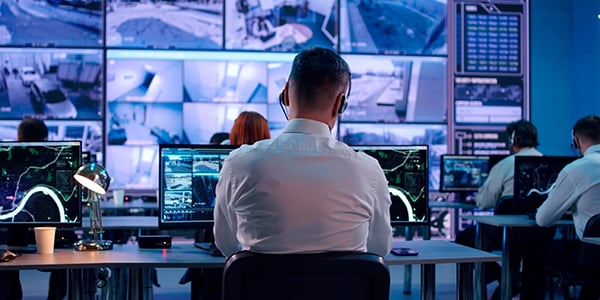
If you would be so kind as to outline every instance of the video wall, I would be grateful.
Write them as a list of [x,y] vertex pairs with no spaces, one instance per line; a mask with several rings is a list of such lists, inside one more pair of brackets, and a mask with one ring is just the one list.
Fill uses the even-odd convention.
[[[250,110],[263,114],[269,121],[272,136],[277,136],[287,123],[276,99],[285,84],[295,53],[308,47],[321,46],[336,50],[349,62],[352,72],[352,90],[348,100],[349,105],[334,132],[336,137],[352,145],[381,144],[428,144],[430,148],[430,189],[436,190],[439,180],[439,156],[447,152],[449,131],[454,127],[449,114],[447,0],[248,0],[134,1],[3,0],[0,4],[0,140],[13,140],[21,118],[30,116],[44,118],[49,126],[51,140],[81,139],[83,151],[89,151],[104,163],[114,180],[110,187],[153,192],[158,186],[158,144],[206,144],[215,132],[230,131],[232,123],[240,112]],[[506,94],[519,93],[511,88]]]

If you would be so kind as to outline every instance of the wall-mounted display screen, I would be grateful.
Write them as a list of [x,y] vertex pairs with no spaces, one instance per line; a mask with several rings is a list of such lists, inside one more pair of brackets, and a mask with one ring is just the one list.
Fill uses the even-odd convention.
[[447,51],[446,38],[446,0],[393,1],[340,0],[341,14],[340,37],[341,51],[345,53],[358,53],[418,55],[446,55]]
[[481,155],[508,155],[510,151],[510,148],[508,144],[508,136],[504,128],[469,127],[462,127],[454,129],[454,153],[458,154]]
[[279,52],[297,52],[304,48],[318,46],[336,49],[338,37],[338,19],[337,15],[338,7],[338,0],[315,0],[293,1],[281,0],[259,1],[235,0],[237,1],[225,1],[225,48],[232,50],[249,50]]
[[35,49],[1,48],[0,53],[0,119],[21,119],[28,116],[34,116],[49,119],[101,120],[103,107],[102,94],[102,50]]
[[202,1],[198,0],[184,1],[179,0],[171,1],[144,2],[127,0],[123,1],[111,1],[106,2],[106,46],[111,47],[157,49],[201,49],[214,50],[222,48],[223,40],[223,0],[209,1]]
[[409,123],[416,122],[443,123],[446,118],[447,92],[446,84],[447,78],[446,59],[435,57],[374,56],[368,55],[344,55],[352,71],[352,88],[348,100],[348,109],[340,116],[343,122]]
[[0,2],[0,45],[15,46],[38,47],[102,47],[102,30],[103,26],[102,7],[103,2],[99,0],[79,1],[70,1],[50,0],[44,1],[24,0]]

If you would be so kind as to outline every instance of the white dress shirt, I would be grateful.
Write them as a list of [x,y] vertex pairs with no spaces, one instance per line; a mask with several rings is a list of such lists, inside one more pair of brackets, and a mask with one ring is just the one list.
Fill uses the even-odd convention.
[[358,251],[369,252],[384,256],[392,249],[392,231],[390,223],[390,198],[387,181],[381,168],[376,160],[363,153],[354,152],[349,146],[332,138],[328,126],[320,122],[304,119],[292,119],[277,138],[243,146],[232,152],[223,164],[216,190],[215,221],[214,232],[216,245],[227,257],[241,249],[265,253],[312,253],[328,251]]
[[536,215],[536,221],[539,226],[548,226],[553,224],[558,221],[567,210],[571,209],[576,232],[579,238],[582,238],[587,221],[593,216],[600,213],[600,145],[593,145],[587,149],[582,158],[578,159],[564,167],[559,174],[554,187],[550,192],[548,197],[538,209]]
[[527,147],[514,154],[510,155],[498,162],[491,170],[485,182],[479,189],[475,199],[477,206],[482,209],[487,209],[494,208],[499,198],[503,196],[513,196],[514,190],[514,180],[515,156],[542,156],[542,153],[534,148]]

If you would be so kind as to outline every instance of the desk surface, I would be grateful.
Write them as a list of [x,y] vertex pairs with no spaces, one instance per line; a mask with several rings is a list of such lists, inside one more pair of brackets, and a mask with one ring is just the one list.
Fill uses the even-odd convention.
[[[114,250],[100,251],[76,251],[68,249],[56,249],[54,254],[24,254],[11,262],[0,263],[0,270],[19,269],[51,269],[72,268],[119,267],[139,268],[144,267],[194,267],[215,268],[224,266],[225,258],[210,256],[207,251],[199,249],[188,243],[173,244],[171,249],[139,249],[137,245],[114,245]],[[499,261],[501,256],[445,241],[432,240],[428,241],[419,240],[397,242],[395,246],[412,248],[420,253],[416,256],[399,256],[387,255],[384,259],[390,265],[415,264],[460,263]]]
[[429,207],[432,208],[446,208],[467,209],[475,209],[478,207],[473,203],[458,202],[446,201],[429,201]]
[[[102,220],[103,230],[130,229],[158,229],[158,216],[103,216]],[[85,229],[89,228],[90,223],[88,215],[87,216],[82,217],[82,227]]]
[[[526,215],[487,215],[483,216],[473,215],[464,215],[460,217],[464,218],[463,219],[475,221],[484,224],[501,227],[503,226],[514,227],[534,227],[538,226],[535,221],[536,220],[531,219]],[[574,224],[572,220],[559,220],[555,225],[572,225]]]

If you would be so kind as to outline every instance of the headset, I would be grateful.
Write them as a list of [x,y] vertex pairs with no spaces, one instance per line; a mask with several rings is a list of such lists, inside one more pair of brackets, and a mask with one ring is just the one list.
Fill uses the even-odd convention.
[[[338,114],[341,114],[347,109],[348,105],[348,99],[350,95],[352,86],[351,74],[349,73],[348,89],[345,95],[342,95],[340,107],[339,106]],[[288,116],[287,112],[284,107],[285,106],[284,101],[284,91],[282,91],[279,95],[278,99],[279,101],[280,106],[286,118],[288,120]]]

